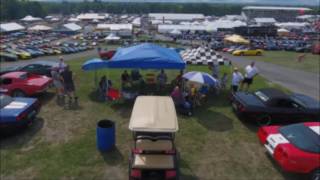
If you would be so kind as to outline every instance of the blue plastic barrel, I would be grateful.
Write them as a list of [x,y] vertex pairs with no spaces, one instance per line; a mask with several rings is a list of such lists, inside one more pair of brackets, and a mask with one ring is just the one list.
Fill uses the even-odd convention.
[[97,148],[101,151],[108,151],[112,149],[115,145],[115,124],[113,121],[109,120],[100,120],[97,124],[97,135],[96,133],[97,141]]

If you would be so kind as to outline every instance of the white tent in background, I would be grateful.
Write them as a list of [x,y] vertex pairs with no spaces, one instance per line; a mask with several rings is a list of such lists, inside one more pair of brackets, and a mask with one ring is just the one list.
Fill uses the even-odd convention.
[[112,33],[108,35],[105,39],[107,41],[111,41],[120,40],[120,37]]
[[78,31],[82,29],[82,27],[74,23],[69,23],[65,24],[62,26],[72,31]]
[[177,29],[175,29],[171,31],[170,34],[177,35],[179,35],[183,33]]
[[67,20],[70,22],[79,22],[80,20],[76,18],[75,18],[72,17]]
[[60,20],[59,18],[55,17],[54,17],[49,20],[52,22],[56,22]]
[[283,32],[284,33],[289,32],[289,30],[282,28],[280,29],[278,29],[277,32]]
[[30,15],[28,15],[26,16],[20,20],[23,21],[30,22],[37,21],[41,21],[42,19],[43,18],[34,17]]
[[141,26],[141,19],[142,18],[139,17],[135,18],[132,22],[133,25],[136,26]]
[[92,22],[97,23],[99,22],[99,19],[93,19]]
[[24,30],[25,28],[25,27],[17,23],[11,22],[13,23],[6,23],[0,24],[0,31],[3,32],[8,32],[17,31]]
[[36,25],[34,26],[33,26],[29,28],[28,29],[28,30],[35,31],[45,31],[52,30],[52,28],[48,26],[44,25]]

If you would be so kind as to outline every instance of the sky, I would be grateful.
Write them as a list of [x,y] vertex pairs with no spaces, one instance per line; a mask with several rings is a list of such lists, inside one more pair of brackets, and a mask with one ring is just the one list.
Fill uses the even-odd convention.
[[[244,4],[248,3],[253,4],[261,4],[265,5],[272,4],[283,5],[302,6],[306,6],[304,5],[311,6],[319,6],[320,2],[320,0],[103,0],[101,1],[110,2],[188,2],[197,3],[201,2],[210,3],[239,3]],[[54,2],[52,1],[60,2],[64,0],[37,0],[40,1],[49,1]],[[66,0],[72,2],[82,1],[84,0]],[[93,0],[89,0],[87,1],[91,1]]]

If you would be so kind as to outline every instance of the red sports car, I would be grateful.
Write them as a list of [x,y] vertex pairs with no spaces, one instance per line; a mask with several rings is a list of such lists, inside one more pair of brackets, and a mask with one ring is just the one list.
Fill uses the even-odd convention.
[[310,174],[312,180],[320,180],[320,122],[309,122],[303,123],[293,124],[285,126],[265,126],[260,128],[258,132],[258,136],[262,144],[266,147],[267,151],[275,160],[279,164],[283,170],[290,172],[299,173],[305,173]]
[[52,82],[52,79],[46,76],[38,75],[25,72],[21,72],[20,71],[16,72],[12,72],[4,74],[0,76],[0,93],[3,93],[12,96],[16,97],[29,96],[46,91],[49,87],[49,86]]

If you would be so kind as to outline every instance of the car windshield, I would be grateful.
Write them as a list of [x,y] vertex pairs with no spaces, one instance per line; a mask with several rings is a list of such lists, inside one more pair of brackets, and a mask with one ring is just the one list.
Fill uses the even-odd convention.
[[13,100],[10,96],[2,95],[0,95],[0,109],[1,109],[11,103]]
[[256,91],[255,94],[256,96],[264,102],[267,102],[270,98],[266,95],[260,91]]
[[280,133],[292,144],[296,147],[302,150],[313,153],[320,153],[320,135],[318,134],[313,130],[309,127],[308,127],[303,124],[294,124],[292,125],[286,126],[279,129]]
[[28,78],[29,74],[27,73],[23,73],[25,74],[21,74],[19,78],[22,80],[26,80]]

